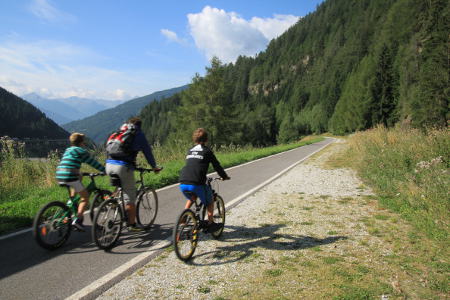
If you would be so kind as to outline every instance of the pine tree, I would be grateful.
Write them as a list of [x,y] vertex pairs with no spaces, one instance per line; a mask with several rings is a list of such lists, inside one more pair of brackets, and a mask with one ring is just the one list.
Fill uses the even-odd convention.
[[372,88],[371,118],[371,125],[382,124],[386,126],[392,126],[397,119],[394,115],[394,111],[396,107],[395,87],[396,83],[396,77],[393,70],[393,58],[390,50],[385,43],[382,47],[381,52],[378,58],[378,63],[375,72],[375,81]]
[[431,0],[424,1],[424,5],[422,18],[420,35],[421,39],[418,49],[419,53],[419,93],[418,97],[413,104],[413,122],[418,125],[423,126],[446,126],[450,117],[449,110],[450,84],[449,80],[450,76],[449,40],[450,24],[449,20],[450,16],[450,3],[445,0]]

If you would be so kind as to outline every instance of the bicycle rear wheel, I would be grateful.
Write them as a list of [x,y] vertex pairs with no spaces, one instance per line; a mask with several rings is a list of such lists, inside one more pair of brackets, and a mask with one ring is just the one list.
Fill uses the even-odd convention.
[[180,260],[185,261],[189,260],[193,255],[197,245],[198,239],[198,221],[193,211],[189,209],[185,209],[179,216],[176,223],[173,233],[173,243],[175,252],[177,256]]
[[138,196],[137,206],[136,211],[136,215],[137,223],[146,229],[150,228],[154,221],[156,217],[158,209],[158,198],[156,192],[151,188],[146,188],[140,192]]
[[100,204],[107,200],[111,197],[112,193],[111,191],[107,190],[97,190],[99,191],[95,191],[95,195],[90,207],[90,211],[89,214],[91,222],[93,223],[94,218]]
[[72,219],[71,218],[71,214],[69,209],[63,202],[55,201],[47,204],[40,209],[35,218],[33,224],[33,234],[36,241],[40,246],[46,249],[51,250],[58,248],[64,244],[70,236]]
[[[213,219],[215,223],[220,223],[224,225],[225,223],[225,207],[223,198],[219,195],[215,195],[213,199],[214,203]],[[216,231],[210,234],[214,237],[212,238],[218,239],[222,234],[224,229],[223,225],[221,228]],[[206,211],[207,213],[207,209],[205,206],[202,212],[202,216],[204,220],[207,220]]]
[[110,249],[114,246],[118,239],[120,235],[122,227],[122,219],[123,221],[122,212],[119,203],[116,198],[112,198],[103,202],[98,208],[98,210],[94,218],[92,229],[92,236],[95,242],[100,249],[106,250]]

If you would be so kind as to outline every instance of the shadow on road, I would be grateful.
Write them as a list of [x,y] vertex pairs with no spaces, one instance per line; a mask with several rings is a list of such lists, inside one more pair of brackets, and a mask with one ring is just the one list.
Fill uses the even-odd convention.
[[[197,253],[189,263],[193,265],[218,265],[236,262],[249,258],[252,254],[256,253],[256,249],[285,250],[301,250],[333,243],[338,241],[347,239],[347,236],[332,236],[321,239],[309,236],[284,234],[277,231],[286,225],[277,224],[258,227],[225,226],[225,230],[220,240],[225,243],[230,243],[230,246],[219,246],[214,251],[204,252],[200,254],[203,242],[210,238],[205,239],[205,235],[200,237],[200,241],[197,247]],[[199,258],[207,256],[211,258],[209,262],[204,262],[203,258],[201,263]]]
[[124,254],[141,253],[146,251],[150,247],[157,244],[163,240],[168,238],[172,234],[173,224],[167,224],[163,225],[155,224],[150,231],[139,233],[129,232],[125,229],[122,233],[118,241],[116,246],[107,253],[114,254]]
[[9,276],[63,255],[74,255],[82,253],[91,253],[88,255],[115,255],[119,254],[124,255],[136,253],[143,253],[150,247],[167,238],[172,232],[172,224],[164,224],[166,225],[155,224],[147,231],[140,233],[130,233],[124,228],[116,246],[108,252],[99,249],[92,240],[91,235],[91,226],[86,226],[86,232],[80,232],[72,231],[68,241],[60,248],[52,251],[46,250],[38,246],[33,237],[31,232],[3,240],[0,240],[0,280]]

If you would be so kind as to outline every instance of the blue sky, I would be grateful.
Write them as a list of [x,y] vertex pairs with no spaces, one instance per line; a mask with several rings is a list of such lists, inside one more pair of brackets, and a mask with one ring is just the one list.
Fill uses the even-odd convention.
[[1,0],[0,5],[0,86],[18,95],[34,92],[49,98],[74,96],[105,99],[129,99],[189,83],[195,73],[203,74],[212,56],[217,56],[225,63],[234,62],[238,55],[252,56],[265,49],[270,40],[281,34],[301,17],[313,11],[323,0],[213,0],[207,1],[197,0],[72,0]]

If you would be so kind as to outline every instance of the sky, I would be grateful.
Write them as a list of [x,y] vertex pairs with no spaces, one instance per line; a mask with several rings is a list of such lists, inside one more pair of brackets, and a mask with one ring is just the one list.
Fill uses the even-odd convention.
[[239,55],[254,56],[266,48],[271,39],[276,38],[301,18],[314,10],[324,0],[163,0],[0,0],[0,86],[19,96],[33,92],[48,98],[62,98],[74,96],[96,99],[125,100],[190,83],[196,73],[203,75],[213,56],[217,56],[223,63],[233,63]]

